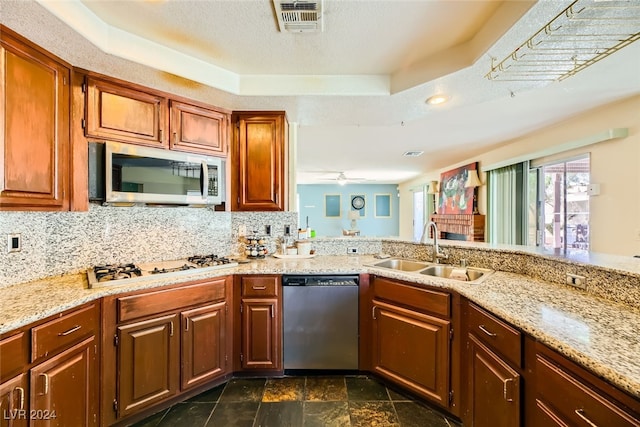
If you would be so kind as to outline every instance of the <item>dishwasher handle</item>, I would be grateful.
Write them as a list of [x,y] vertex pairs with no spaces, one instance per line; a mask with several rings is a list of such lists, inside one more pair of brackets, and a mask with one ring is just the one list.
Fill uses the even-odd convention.
[[306,286],[309,282],[309,278],[307,277],[300,276],[297,276],[293,277],[283,277],[283,286]]

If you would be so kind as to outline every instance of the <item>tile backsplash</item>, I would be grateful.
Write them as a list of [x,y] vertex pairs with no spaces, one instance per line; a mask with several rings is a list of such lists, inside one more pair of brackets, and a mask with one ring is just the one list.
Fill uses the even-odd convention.
[[[273,236],[280,235],[286,223],[297,228],[297,212],[216,212],[209,208],[169,207],[113,207],[91,204],[88,212],[0,212],[0,287],[61,274],[80,271],[96,264],[130,262],[134,263],[178,259],[197,254],[237,255],[239,249],[238,226],[243,225],[249,230],[264,230],[264,225],[271,225]],[[22,251],[7,253],[7,235],[19,233],[22,239]]]

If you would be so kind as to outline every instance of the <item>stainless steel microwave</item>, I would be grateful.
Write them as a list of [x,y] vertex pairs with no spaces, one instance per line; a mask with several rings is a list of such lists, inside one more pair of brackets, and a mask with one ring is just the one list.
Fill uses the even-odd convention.
[[160,204],[213,205],[222,203],[224,190],[224,162],[221,158],[114,142],[105,142],[105,202],[126,202]]

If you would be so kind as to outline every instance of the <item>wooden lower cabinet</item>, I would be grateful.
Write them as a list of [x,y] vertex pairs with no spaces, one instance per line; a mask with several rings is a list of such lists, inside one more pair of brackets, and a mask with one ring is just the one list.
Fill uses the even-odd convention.
[[281,334],[278,328],[278,323],[279,312],[277,299],[272,298],[268,299],[243,299],[241,303],[242,319],[242,343],[241,364],[243,369],[276,370],[281,368],[281,354],[280,350]]
[[[594,378],[587,379],[591,374],[583,372],[567,360],[547,350],[536,355],[535,367],[536,371],[536,426],[597,426],[636,427],[640,426],[640,402],[625,395]],[[608,387],[611,394],[604,391]]]
[[497,355],[472,335],[469,335],[469,375],[467,384],[469,388],[470,400],[471,426],[478,427],[512,427],[519,426],[521,422],[521,415],[520,374],[506,363],[501,357]]
[[181,313],[181,325],[183,325],[181,354],[182,366],[182,373],[181,386],[183,390],[225,374],[228,358],[227,354],[226,335],[227,322],[226,311],[226,302],[219,303],[185,311]]
[[130,414],[173,395],[178,391],[179,377],[179,343],[177,327],[178,314],[171,314],[164,316],[118,327],[118,381],[119,385],[118,416],[122,417]]
[[97,416],[98,394],[95,386],[98,379],[97,372],[97,361],[96,340],[94,336],[68,350],[42,363],[31,369],[30,378],[30,404],[29,417],[31,421],[31,426],[98,426]]
[[449,405],[450,380],[450,334],[451,322],[411,310],[374,300],[373,305],[373,371],[407,389],[445,407]]
[[232,298],[232,276],[224,276],[151,290],[139,291],[105,298],[103,302],[104,310],[104,357],[103,370],[104,384],[102,393],[103,425],[126,422],[141,416],[140,412],[157,409],[179,399],[180,394],[206,386],[230,374],[231,368],[228,362],[231,350],[232,325],[229,320],[228,305]]
[[25,427],[29,424],[26,414],[28,410],[28,374],[24,373],[15,377],[0,384],[0,411],[1,415],[0,422],[0,427]]

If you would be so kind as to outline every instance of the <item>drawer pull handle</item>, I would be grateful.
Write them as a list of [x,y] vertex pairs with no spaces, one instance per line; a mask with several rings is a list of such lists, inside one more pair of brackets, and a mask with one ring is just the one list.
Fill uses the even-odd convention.
[[44,390],[43,395],[47,395],[49,390],[49,378],[48,374],[40,374],[43,378],[44,376]]
[[15,390],[17,390],[19,394],[19,409],[22,410],[24,409],[25,399],[25,393],[24,388],[20,387],[16,387]]
[[488,331],[484,325],[478,325],[479,329],[485,333],[487,335],[491,337],[495,337],[498,335],[495,333]]
[[588,418],[584,414],[584,409],[577,409],[574,411],[576,415],[577,415],[591,427],[599,427],[594,423]]
[[75,325],[75,326],[68,330],[64,332],[58,333],[58,336],[66,336],[71,334],[81,329],[82,326],[80,325]]
[[254,290],[266,290],[266,286],[261,286],[253,285],[252,288]]
[[508,378],[503,381],[503,392],[504,400],[508,402],[513,402],[512,389],[512,387],[507,386],[514,381],[513,378]]

